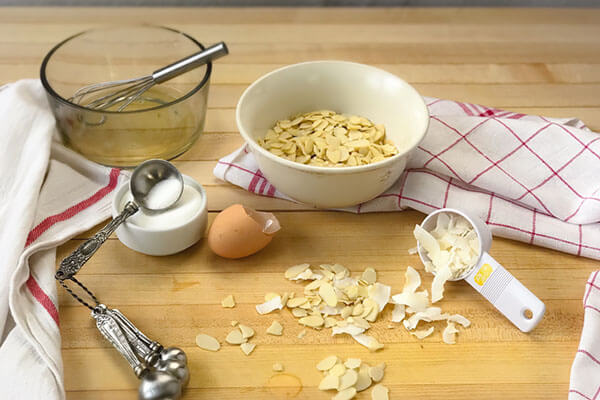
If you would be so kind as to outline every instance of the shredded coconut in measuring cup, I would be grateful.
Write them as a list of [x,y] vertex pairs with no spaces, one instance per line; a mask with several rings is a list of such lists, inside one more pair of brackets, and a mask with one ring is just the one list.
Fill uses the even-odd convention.
[[437,217],[435,229],[428,231],[416,224],[413,234],[425,252],[430,261],[424,261],[426,271],[436,275],[432,284],[432,303],[441,300],[443,295],[443,286],[448,279],[457,279],[465,275],[476,263],[480,255],[480,243],[476,232],[470,223],[462,216],[454,214],[439,213]]

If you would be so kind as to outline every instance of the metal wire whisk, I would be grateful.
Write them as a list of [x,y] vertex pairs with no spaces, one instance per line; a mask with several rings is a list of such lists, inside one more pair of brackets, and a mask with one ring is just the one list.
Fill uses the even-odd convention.
[[[158,70],[147,76],[123,80],[98,83],[86,86],[77,90],[69,100],[75,104],[79,104],[91,109],[100,110],[105,110],[109,108],[118,106],[117,111],[121,111],[137,99],[145,92],[157,84],[160,84],[218,58],[222,57],[228,54],[228,48],[224,42],[220,42],[190,56],[184,58]],[[86,98],[95,93],[93,100],[88,103],[85,102]],[[101,93],[109,89],[110,93]]]

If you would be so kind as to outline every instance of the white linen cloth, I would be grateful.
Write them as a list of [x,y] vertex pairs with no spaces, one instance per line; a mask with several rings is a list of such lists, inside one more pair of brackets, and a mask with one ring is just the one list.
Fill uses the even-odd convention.
[[110,194],[126,176],[117,169],[106,168],[86,160],[53,141],[56,132],[54,118],[49,108],[43,88],[38,80],[24,80],[0,88],[0,235],[0,343],[0,399],[52,400],[65,398],[64,392],[56,283],[54,279],[56,247],[75,235],[93,227],[110,215]]

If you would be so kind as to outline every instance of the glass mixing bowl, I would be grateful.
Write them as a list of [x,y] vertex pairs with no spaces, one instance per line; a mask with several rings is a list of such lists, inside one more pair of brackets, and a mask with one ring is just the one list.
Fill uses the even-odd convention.
[[151,158],[171,159],[181,154],[191,147],[204,128],[210,77],[213,66],[209,63],[154,87],[123,111],[97,111],[67,100],[80,88],[90,84],[144,76],[179,59],[204,49],[203,45],[188,35],[169,28],[141,25],[137,26],[113,26],[86,31],[75,35],[58,44],[46,55],[41,66],[41,79],[57,123],[58,131],[64,144],[91,160],[108,166],[131,167]]

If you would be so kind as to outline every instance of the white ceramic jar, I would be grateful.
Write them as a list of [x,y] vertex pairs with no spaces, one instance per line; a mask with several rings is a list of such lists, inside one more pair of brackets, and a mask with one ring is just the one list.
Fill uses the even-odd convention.
[[[175,205],[167,210],[157,213],[146,213],[141,209],[135,214],[130,217],[116,230],[116,234],[120,241],[128,247],[134,250],[145,254],[159,256],[174,254],[184,250],[198,242],[203,237],[207,224],[207,202],[206,193],[203,187],[191,177],[183,175],[184,183],[184,191],[181,197]],[[131,195],[128,182],[119,188],[112,201],[112,212],[113,218],[118,215],[127,201],[131,199]]]

